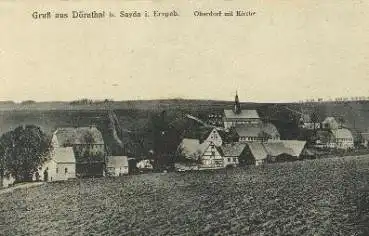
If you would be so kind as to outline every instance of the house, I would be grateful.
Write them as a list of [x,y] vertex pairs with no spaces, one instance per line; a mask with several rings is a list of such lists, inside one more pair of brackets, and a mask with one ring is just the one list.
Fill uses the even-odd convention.
[[292,140],[281,140],[280,142],[264,143],[263,145],[265,149],[268,154],[268,157],[269,161],[273,162],[278,161],[291,161],[301,159],[301,155],[306,145],[306,141]]
[[218,129],[214,128],[212,129],[211,130],[209,134],[208,132],[207,138],[204,140],[210,144],[211,143],[212,143],[216,146],[218,147],[222,146],[223,142],[222,136],[220,135],[220,131]]
[[237,166],[239,163],[239,159],[243,152],[246,146],[246,144],[240,143],[234,143],[232,144],[224,144],[221,148],[223,154],[224,160],[224,167],[232,166],[233,167]]
[[247,157],[246,164],[250,164],[258,166],[263,164],[266,162],[268,155],[268,154],[263,144],[262,143],[258,143],[254,142],[252,143],[248,143],[246,146],[246,152]]
[[282,142],[284,146],[289,149],[293,151],[289,153],[294,157],[298,158],[300,158],[302,153],[305,148],[307,142],[306,141],[294,140],[281,140],[281,144]]
[[225,132],[220,130],[220,129],[209,127],[202,127],[198,128],[192,129],[187,130],[185,134],[184,133],[184,138],[191,139],[196,139],[200,141],[200,143],[206,142],[211,143],[212,143],[217,146],[221,146],[223,143],[223,139],[225,136]]
[[126,156],[108,156],[106,159],[106,174],[109,176],[119,176],[130,173],[129,172],[129,166],[128,157]]
[[89,127],[81,127],[75,128],[69,127],[63,128],[59,128],[53,133],[52,140],[52,145],[55,147],[71,147],[73,148],[76,160],[76,173],[78,177],[84,177],[93,176],[98,177],[104,175],[105,163],[105,146],[102,134],[94,125]]
[[245,125],[239,125],[235,127],[235,129],[239,138],[238,142],[263,142],[268,140],[268,136],[264,133],[262,128],[261,127]]
[[276,142],[274,143],[264,143],[264,147],[267,152],[268,156],[268,161],[271,162],[286,161],[290,161],[295,160],[294,155],[294,151],[291,149],[287,147],[281,142]]
[[337,147],[337,148],[342,149],[349,149],[354,148],[354,138],[350,130],[349,130],[345,128],[338,128],[340,129],[332,130],[333,137],[334,136]]
[[322,128],[325,129],[331,130],[335,130],[339,128],[340,128],[340,124],[338,123],[334,117],[327,117],[322,123]]
[[261,120],[256,110],[242,110],[241,107],[237,93],[236,92],[234,107],[233,109],[225,109],[224,112],[224,116],[223,120],[225,129],[231,129],[229,128],[234,127],[237,125],[242,125],[246,124],[255,126],[259,126],[261,124]]
[[187,160],[191,160],[198,163],[199,169],[215,169],[224,167],[224,160],[222,154],[222,152],[220,148],[211,143],[206,142],[200,143],[200,141],[196,139],[190,139],[184,138],[178,147],[181,153]]
[[219,128],[209,127],[200,127],[193,129],[189,129],[184,133],[183,137],[189,139],[196,139],[200,141],[200,143],[206,142],[210,144],[211,143],[212,143],[218,147],[221,147],[224,143],[228,143],[237,142],[239,138],[234,128],[225,131],[225,130]]
[[59,181],[66,180],[76,178],[76,161],[73,149],[72,147],[55,147],[52,152],[50,159],[44,163],[34,175],[33,178],[34,181],[46,181],[44,182]]

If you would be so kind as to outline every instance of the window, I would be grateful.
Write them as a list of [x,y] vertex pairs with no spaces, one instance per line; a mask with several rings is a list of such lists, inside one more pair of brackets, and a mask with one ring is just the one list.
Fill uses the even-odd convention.
[[68,168],[65,168],[65,174],[68,173]]
[[56,168],[56,173],[58,173],[58,168]]
[[228,158],[228,162],[231,162],[231,158]]

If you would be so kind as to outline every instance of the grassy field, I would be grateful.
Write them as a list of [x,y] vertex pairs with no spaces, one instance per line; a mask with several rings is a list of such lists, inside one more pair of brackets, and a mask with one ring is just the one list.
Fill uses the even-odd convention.
[[174,173],[154,173],[130,176],[113,179],[86,179],[60,183],[52,183],[29,189],[20,189],[13,192],[0,195],[0,235],[369,235],[369,156],[359,158],[339,158],[270,165],[263,167],[240,168],[210,172]]

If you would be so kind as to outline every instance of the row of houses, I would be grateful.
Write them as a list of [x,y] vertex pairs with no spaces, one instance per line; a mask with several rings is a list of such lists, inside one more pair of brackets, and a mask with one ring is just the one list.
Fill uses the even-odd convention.
[[235,100],[233,109],[225,109],[223,117],[223,127],[203,128],[203,131],[196,130],[195,135],[191,132],[186,134],[178,148],[179,151],[185,160],[193,160],[191,167],[187,166],[182,163],[177,163],[177,169],[210,169],[225,168],[229,166],[235,166],[243,162],[250,164],[260,165],[266,162],[274,162],[284,159],[295,160],[300,158],[307,141],[289,140],[282,140],[277,128],[271,123],[263,122],[256,110],[242,110],[239,101],[238,95],[236,93]]
[[[52,150],[47,161],[34,173],[33,178],[34,181],[44,181],[48,182],[55,181],[62,181],[70,179],[88,177],[117,176],[123,175],[129,173],[129,163],[131,159],[126,156],[107,156],[106,154],[105,145],[102,134],[94,125],[89,127],[80,127],[76,128],[72,127],[63,128],[59,128],[53,133],[51,142]],[[8,177],[2,177],[2,184],[4,188],[14,183],[15,179],[10,176]]]
[[217,169],[237,166],[242,162],[249,165],[260,165],[269,162],[276,162],[286,160],[296,160],[300,159],[306,144],[306,141],[291,140],[282,140],[278,142],[252,142],[242,143],[238,142],[232,143],[224,143],[221,145],[216,145],[211,141],[205,141],[201,143],[198,139],[190,139],[184,138],[179,147],[184,158],[194,161],[190,165],[182,163],[176,163],[176,168],[179,170],[198,169],[196,170],[209,169]]

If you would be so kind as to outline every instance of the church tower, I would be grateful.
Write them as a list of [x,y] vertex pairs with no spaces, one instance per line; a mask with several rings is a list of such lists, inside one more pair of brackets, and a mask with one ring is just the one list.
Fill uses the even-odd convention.
[[236,92],[235,99],[234,110],[233,110],[235,114],[237,114],[241,113],[241,107],[240,105],[237,90]]

